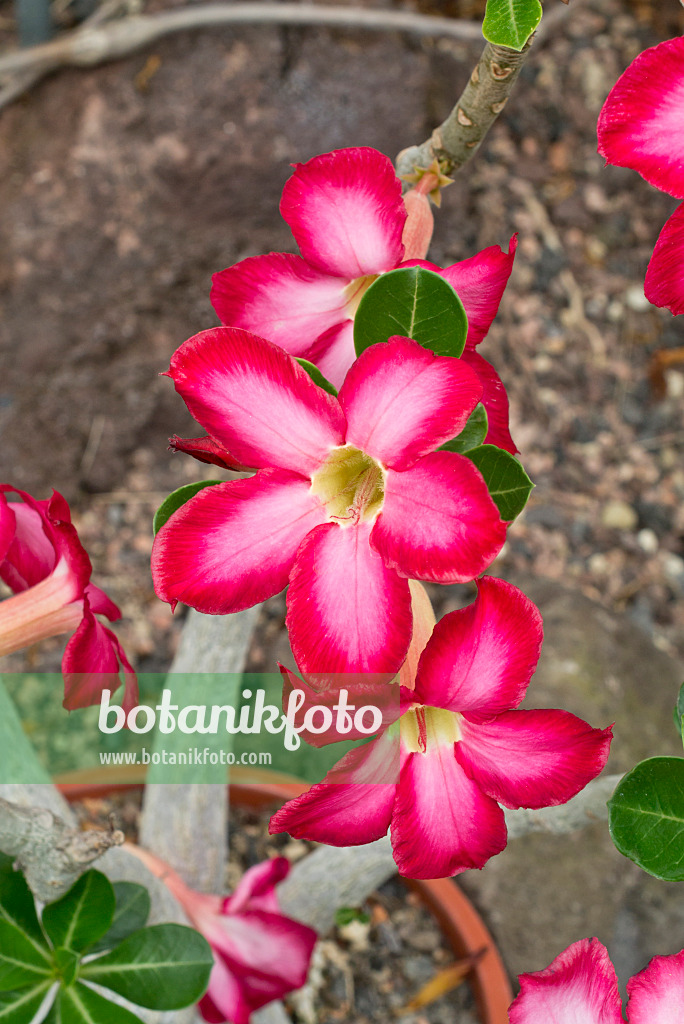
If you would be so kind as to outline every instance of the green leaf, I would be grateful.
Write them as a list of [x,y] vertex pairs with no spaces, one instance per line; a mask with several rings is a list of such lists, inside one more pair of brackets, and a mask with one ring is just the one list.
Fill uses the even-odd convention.
[[13,859],[0,853],[0,920],[4,920],[14,925],[33,941],[37,949],[41,950],[47,955],[49,950],[37,916],[34,899],[22,873],[13,869]]
[[539,0],[487,0],[486,11],[482,29],[485,39],[494,44],[521,51],[529,38],[537,28],[542,18],[542,7]]
[[49,1015],[42,1024],[141,1024],[141,1019],[130,1011],[113,1003],[92,989],[78,982],[76,985],[68,989],[60,989]]
[[609,828],[614,843],[618,850],[649,873],[665,880],[684,881],[684,759],[673,757],[654,757],[640,763],[621,780],[608,804],[609,812]]
[[52,983],[51,981],[42,984],[38,987],[25,988],[18,991],[0,992],[0,1024],[29,1024],[41,1006]]
[[684,682],[679,691],[677,702],[674,709],[674,720],[675,726],[680,736],[684,740]]
[[338,392],[334,385],[327,380],[316,365],[303,358],[297,358],[296,360],[308,374],[317,385],[333,396],[337,396]]
[[67,893],[57,901],[49,904],[43,909],[42,922],[45,931],[55,947],[62,947],[82,953],[105,934],[111,925],[115,907],[114,889],[108,879],[99,871],[91,870],[81,876]]
[[483,403],[478,403],[463,429],[459,435],[441,446],[441,450],[445,450],[463,454],[482,445],[486,437],[488,429],[488,417]]
[[135,1004],[161,1010],[181,1008],[197,1001],[205,993],[214,961],[210,946],[198,932],[181,925],[168,924],[149,927],[137,931],[109,953],[98,959],[82,965],[80,977],[109,988]]
[[72,985],[76,977],[80,960],[79,954],[71,950],[60,947],[55,950],[53,956],[54,962],[63,986],[68,986]]
[[357,907],[345,907],[338,908],[335,914],[335,923],[338,928],[343,928],[353,922],[357,921],[364,924],[370,921],[369,915],[361,909]]
[[0,991],[8,991],[26,986],[39,984],[52,975],[52,964],[49,955],[36,946],[35,942],[20,929],[6,921],[0,921]]
[[149,916],[151,903],[148,890],[144,886],[131,882],[122,881],[113,883],[115,898],[115,909],[111,927],[104,936],[94,946],[89,948],[89,952],[98,952],[110,949],[117,945],[131,934],[144,926]]
[[513,455],[493,445],[482,445],[464,453],[475,464],[484,478],[492,498],[497,506],[502,520],[506,522],[512,521],[524,508],[534,485],[520,463]]
[[155,513],[153,520],[153,531],[155,535],[171,516],[175,512],[200,491],[206,487],[221,483],[221,480],[206,480],[181,486],[166,497]]
[[358,355],[373,344],[385,342],[393,335],[409,337],[438,355],[459,357],[463,352],[468,328],[467,318],[462,302],[450,284],[440,274],[418,267],[410,267],[396,270],[383,274],[368,288],[359,305],[354,321],[354,344]]

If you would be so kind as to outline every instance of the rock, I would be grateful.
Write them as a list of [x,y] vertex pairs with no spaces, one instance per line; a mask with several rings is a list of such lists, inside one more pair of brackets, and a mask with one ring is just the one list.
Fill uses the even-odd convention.
[[604,506],[601,513],[601,520],[604,526],[609,528],[627,531],[631,531],[635,529],[638,523],[638,515],[634,508],[626,502],[618,499],[607,502]]

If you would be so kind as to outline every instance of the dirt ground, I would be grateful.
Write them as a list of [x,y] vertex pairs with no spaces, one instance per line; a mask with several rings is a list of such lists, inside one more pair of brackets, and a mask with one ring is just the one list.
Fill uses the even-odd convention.
[[[292,249],[292,240],[276,209],[291,164],[336,147],[370,144],[389,154],[424,138],[450,108],[478,54],[473,44],[337,31],[265,27],[203,32],[169,38],[145,53],[90,71],[63,70],[0,114],[0,477],[43,497],[53,486],[68,496],[100,582],[124,608],[121,636],[137,667],[156,671],[168,665],[179,624],[154,597],[149,577],[151,512],[171,488],[207,475],[194,461],[166,452],[167,436],[194,432],[189,416],[161,371],[184,338],[216,322],[208,297],[211,272],[257,252]],[[524,463],[537,485],[527,510],[511,531],[499,566],[562,580],[611,608],[627,611],[669,651],[684,653],[684,361],[656,373],[658,354],[684,346],[681,322],[644,302],[644,271],[656,237],[675,203],[626,170],[605,167],[596,153],[595,118],[612,83],[637,52],[684,27],[677,0],[653,4],[622,0],[574,0],[567,17],[535,51],[505,112],[476,158],[444,196],[430,258],[444,265],[520,233],[514,275],[482,353],[496,365],[510,393],[514,433]],[[425,1],[421,10],[474,16],[480,3]],[[58,668],[58,642],[28,653],[32,668]],[[276,599],[263,614],[272,640],[281,628],[282,602]],[[12,45],[11,8],[0,6],[1,43]],[[262,629],[255,665],[269,658],[270,644]]]

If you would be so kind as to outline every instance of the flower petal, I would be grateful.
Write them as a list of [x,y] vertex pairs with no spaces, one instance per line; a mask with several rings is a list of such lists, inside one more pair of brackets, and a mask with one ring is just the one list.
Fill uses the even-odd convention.
[[237,329],[217,328],[198,334],[183,344],[172,357],[169,374],[192,414],[219,443],[244,465],[287,469],[302,474],[312,474],[332,448],[343,441],[344,419],[336,399],[318,387],[292,357],[268,341]]
[[10,546],[13,542],[16,530],[16,518],[14,513],[2,492],[0,492],[0,572],[1,570],[1,564],[5,559]]
[[384,504],[373,529],[372,544],[388,565],[413,578],[443,583],[466,583],[485,570],[498,554],[505,540],[506,528],[479,472],[469,459],[452,452],[438,452],[426,456],[405,472],[387,471]]
[[597,938],[580,940],[567,948],[544,970],[519,976],[521,990],[509,1009],[510,1024],[577,1024],[585,1021],[589,1024],[623,1024],[620,998],[615,971],[605,948]]
[[411,635],[411,606],[408,582],[386,566],[369,544],[370,524],[363,522],[346,528],[331,522],[318,527],[305,538],[298,552],[290,578],[287,622],[293,654],[302,673],[396,673],[405,658]]
[[286,857],[275,857],[259,863],[246,871],[233,892],[224,902],[223,910],[225,913],[236,914],[246,909],[258,909],[274,913],[278,912],[279,908],[275,887],[289,874],[290,864]]
[[91,611],[95,614],[102,614],[111,621],[118,621],[121,617],[121,612],[119,608],[106,594],[103,590],[90,582],[85,589],[85,594],[88,599]]
[[233,471],[240,471],[252,468],[245,466],[239,462],[217,442],[208,436],[196,438],[181,438],[174,434],[169,440],[169,450],[190,455],[202,463],[215,465]]
[[379,839],[387,833],[394,804],[399,767],[399,739],[386,731],[378,738],[351,750],[330,770],[322,782],[313,786],[304,794],[288,802],[270,819],[269,832],[273,834],[284,831],[294,837],[339,846],[361,845]]
[[507,393],[500,378],[492,366],[478,352],[466,349],[460,359],[475,372],[483,388],[481,400],[486,410],[488,421],[488,430],[484,443],[495,445],[515,455],[518,450],[511,436],[509,428],[509,405]]
[[684,199],[684,120],[681,113],[684,108],[684,37],[677,37],[650,48],[637,56],[611,90],[601,112],[598,123],[599,152],[611,164],[632,168],[652,185],[680,199]]
[[628,1011],[630,1024],[680,1024],[684,1005],[684,950],[677,954],[669,956],[656,956],[649,963],[646,968],[629,980],[626,987],[629,998]]
[[468,320],[468,333],[465,347],[471,350],[484,339],[496,315],[512,269],[517,245],[517,233],[510,238],[508,253],[497,246],[490,246],[471,257],[443,269],[427,261],[421,260],[407,261],[404,265],[419,265],[444,277],[454,289],[463,303]]
[[307,533],[326,519],[325,511],[311,491],[308,481],[281,470],[262,470],[251,478],[236,480],[204,488],[173,514],[156,536],[152,554],[152,574],[157,596],[175,606],[178,600],[208,614],[224,614],[250,607],[285,588],[298,546]]
[[595,729],[570,713],[559,710],[505,711],[489,722],[471,722],[465,714],[460,721],[462,740],[456,744],[456,757],[468,775],[492,798],[508,807],[537,808],[565,803],[604,769],[609,753],[612,729]]
[[402,200],[402,186],[388,157],[371,148],[361,147],[336,151],[316,157],[304,164],[295,165],[295,172],[285,185],[279,211],[289,225],[304,259],[320,270],[349,280],[394,269],[403,258],[402,233],[407,214]]
[[211,296],[212,305],[225,326],[242,328],[267,339],[278,345],[294,356],[302,356],[319,335],[345,319],[345,290],[350,278],[333,276],[311,266],[299,256],[282,253],[272,253],[249,258],[214,275]]
[[487,860],[505,848],[507,836],[503,813],[499,806],[468,778],[454,756],[454,746],[430,744],[426,753],[408,753],[403,762],[391,827],[392,846],[399,873],[411,878],[433,878],[450,876],[467,869],[483,867]]
[[346,319],[331,328],[319,337],[305,354],[305,358],[317,366],[325,378],[329,381],[339,390],[351,366],[356,359],[353,336],[353,320]]
[[647,270],[645,282],[645,294],[648,301],[658,307],[667,307],[675,316],[684,313],[684,202],[675,211],[665,224],[659,236]]
[[137,678],[115,634],[99,622],[92,613],[86,596],[84,600],[84,612],[82,622],[67,644],[62,661],[65,689],[64,707],[69,711],[99,703],[103,690],[116,691],[121,683],[120,672],[123,671],[125,690],[122,706],[126,714],[138,703],[138,693]]
[[63,558],[63,567],[71,582],[71,596],[68,600],[80,598],[90,578],[91,564],[71,522],[69,506],[60,493],[54,491],[50,499],[39,501],[26,492],[8,485],[0,485],[0,494],[14,493],[21,497],[22,502],[12,502],[11,507],[15,521],[15,532],[0,569],[0,576],[16,594],[43,581],[55,568],[59,560]]
[[539,657],[543,635],[541,615],[533,603],[518,589],[502,580],[487,576],[477,581],[478,595],[474,604],[448,614],[438,622],[420,660],[416,685],[416,699],[426,705],[467,713],[472,722],[484,719],[516,707],[523,698]]
[[347,419],[347,443],[354,445],[393,469],[406,469],[419,459],[459,433],[481,397],[482,389],[475,373],[460,360],[449,357],[440,357],[407,338],[394,336],[386,343],[375,344],[365,350],[351,368],[339,393],[339,401]]

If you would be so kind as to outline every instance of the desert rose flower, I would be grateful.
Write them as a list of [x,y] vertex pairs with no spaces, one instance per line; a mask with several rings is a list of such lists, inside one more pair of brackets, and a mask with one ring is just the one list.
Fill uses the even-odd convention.
[[[431,231],[425,228],[426,197],[420,193],[420,185],[409,193],[409,215],[402,199],[401,185],[389,158],[368,147],[334,151],[298,165],[285,186],[280,208],[302,255],[272,253],[249,258],[214,275],[211,300],[223,324],[244,329],[271,340],[296,357],[307,357],[336,386],[340,385],[356,356],[353,341],[353,319],[364,293],[381,273],[420,262],[427,252]],[[422,265],[444,275],[458,292],[468,316],[469,328],[465,358],[483,381],[483,401],[491,423],[486,441],[516,452],[508,430],[508,405],[505,390],[494,370],[474,349],[487,333],[498,307],[512,268],[516,242],[513,237],[508,254],[495,245],[444,271],[428,262]]]
[[199,1004],[202,1017],[212,1024],[247,1024],[252,1013],[269,1003],[304,985],[317,936],[315,931],[281,913],[275,888],[289,873],[290,865],[286,858],[277,857],[254,866],[245,873],[234,892],[228,897],[208,895],[193,890],[169,867],[148,851],[136,847],[133,852],[163,881],[183,907],[190,922],[208,941],[215,956],[207,992]]
[[506,845],[507,834],[502,807],[538,808],[566,802],[603,770],[609,750],[612,729],[596,730],[574,716],[561,710],[518,710],[538,660],[542,638],[542,620],[534,604],[512,585],[491,577],[480,578],[476,603],[446,616],[436,625],[419,661],[414,689],[402,687],[402,718],[369,743],[351,750],[328,774],[323,782],[288,803],[271,818],[270,832],[288,831],[292,836],[342,846],[368,843],[390,832],[399,873],[413,878],[445,877],[470,868],[480,868]]
[[[649,183],[678,199],[684,199],[684,37],[677,37],[645,50],[629,66],[612,89],[600,114],[598,125],[599,152],[609,163],[634,169]],[[684,313],[684,203],[676,209],[663,228],[648,267],[645,284],[645,296],[656,306],[669,308],[674,315]]]
[[[90,582],[92,566],[71,522],[69,506],[62,496],[54,490],[51,499],[37,500],[26,492],[3,483],[0,487],[0,577],[15,595],[0,602],[0,655],[7,654],[51,636],[72,632],[62,660],[65,688],[64,707],[70,710],[98,703],[103,689],[115,690],[120,684],[119,673],[123,670],[125,686],[123,706],[127,711],[138,703],[137,679],[116,636],[95,617],[98,613],[111,621],[120,619],[120,611],[101,589]],[[17,494],[21,500],[8,502],[5,494]]]
[[404,659],[412,633],[408,577],[443,583],[471,580],[489,565],[504,544],[505,528],[480,473],[466,457],[435,449],[460,431],[481,396],[481,387],[474,373],[458,359],[436,356],[409,339],[396,337],[367,349],[350,369],[337,398],[319,388],[293,358],[276,345],[240,330],[217,327],[191,338],[174,355],[169,373],[195,419],[239,462],[259,469],[255,476],[205,488],[175,513],[156,536],[151,563],[157,595],[174,605],[180,600],[206,613],[225,614],[246,608],[279,592],[288,584],[288,626],[294,655],[305,672],[396,672]]
[[[580,940],[566,949],[543,971],[520,975],[521,990],[508,1011],[511,1024],[624,1024],[616,974],[606,949],[596,938]],[[630,1024],[680,1024],[684,1005],[684,951],[674,955],[654,957],[646,967],[627,982],[627,1019]]]

